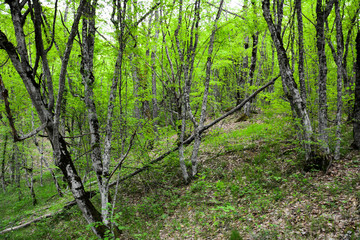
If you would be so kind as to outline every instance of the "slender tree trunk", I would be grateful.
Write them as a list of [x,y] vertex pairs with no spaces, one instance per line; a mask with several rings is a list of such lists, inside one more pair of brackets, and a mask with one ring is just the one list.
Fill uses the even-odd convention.
[[215,41],[215,34],[217,30],[217,23],[220,17],[224,1],[225,0],[221,0],[220,3],[219,9],[215,20],[212,32],[210,36],[209,44],[207,61],[206,68],[206,72],[205,87],[204,91],[202,104],[201,109],[201,113],[199,122],[194,131],[194,135],[195,137],[192,155],[191,159],[192,163],[192,176],[194,177],[197,173],[198,158],[198,153],[201,142],[200,129],[202,129],[204,125],[206,114],[208,98],[210,81],[211,77],[212,64],[213,60],[212,57],[214,41]]
[[[257,59],[257,55],[258,37],[258,32],[257,32],[252,36],[253,40],[252,53],[251,58],[251,62],[249,70],[249,86],[253,86],[254,82],[254,76],[256,65]],[[249,101],[244,107],[244,112],[248,117],[250,114],[252,102],[253,101]]]
[[1,176],[2,186],[4,193],[6,192],[6,188],[5,175],[5,166],[6,152],[7,148],[8,134],[5,133],[4,139],[3,142],[4,143],[3,148],[2,156],[1,169]]
[[328,125],[327,89],[327,62],[325,50],[325,26],[324,28],[325,21],[330,13],[334,0],[328,3],[325,10],[323,9],[322,0],[317,0],[316,10],[317,16],[316,26],[317,40],[318,57],[319,65],[318,86],[319,102],[319,110],[318,114],[319,126],[319,130],[320,150],[326,155],[330,154],[328,139]]
[[44,156],[43,148],[43,144],[42,143],[40,148],[39,143],[35,135],[34,138],[34,143],[37,148],[38,151],[40,155],[40,160],[42,165],[43,162],[50,173],[52,177],[57,190],[59,196],[62,197],[63,195],[61,188],[56,178],[56,176],[53,170],[51,169]]
[[10,180],[12,184],[14,184],[16,179],[15,177],[16,175],[16,164],[15,160],[14,147],[13,148],[10,161]]
[[[177,46],[179,56],[181,63],[182,70],[184,75],[185,83],[184,91],[184,95],[182,98],[182,103],[184,104],[177,104],[178,110],[178,114],[180,114],[181,123],[179,137],[179,162],[183,177],[186,183],[188,182],[189,177],[187,171],[186,164],[185,166],[184,148],[184,144],[183,144],[185,136],[186,126],[186,115],[188,110],[187,107],[187,85],[188,83],[186,77],[187,77],[189,68],[187,63],[185,63],[185,59],[184,57],[183,50],[180,46],[180,41],[178,36],[182,23],[182,18],[183,10],[182,12],[183,5],[183,1],[181,0],[179,2],[179,9],[178,24],[177,28],[174,33],[175,38]],[[168,61],[171,63],[171,60]],[[189,109],[190,113],[191,109]]]
[[[32,200],[32,203],[34,207],[37,203],[36,195],[34,189],[33,171],[33,160],[34,162],[32,155],[31,157],[31,166],[29,167],[27,167],[27,162],[25,159],[23,168],[25,169],[25,175],[27,183],[27,185],[29,189]],[[26,158],[26,156],[22,156],[25,158]],[[29,176],[30,174],[30,178]]]
[[360,149],[360,30],[358,27],[358,30],[356,38],[356,50],[357,54],[356,59],[356,65],[355,96],[354,110],[353,125],[353,136],[354,142],[353,140],[352,147],[355,149]]
[[336,31],[337,53],[337,57],[336,61],[337,67],[337,101],[336,124],[336,141],[334,157],[336,161],[340,159],[341,130],[341,126],[342,108],[343,103],[342,100],[342,94],[343,88],[342,83],[344,72],[342,59],[343,59],[344,46],[343,37],[343,32],[340,11],[340,6],[339,0],[335,0],[335,11],[336,17],[335,15]]
[[264,0],[262,4],[263,14],[269,28],[271,35],[273,41],[277,51],[280,70],[282,81],[286,96],[290,102],[291,106],[295,111],[297,116],[300,120],[303,127],[302,138],[304,143],[306,164],[309,164],[310,158],[312,151],[311,145],[313,132],[311,124],[307,110],[296,84],[292,71],[290,67],[289,60],[287,56],[279,30],[279,27],[275,27],[270,12],[270,4],[269,0]]
[[[95,171],[101,200],[101,218],[105,228],[111,229],[109,217],[109,191],[106,177],[109,175],[110,156],[111,138],[111,133],[107,135],[106,142],[106,147],[107,151],[106,155],[106,164],[104,164],[101,153],[100,130],[98,117],[94,97],[93,89],[95,82],[95,77],[93,73],[94,45],[95,41],[95,10],[97,6],[97,1],[95,0],[91,3],[87,2],[84,13],[82,33],[83,38],[82,51],[82,78],[85,88],[85,101],[88,112],[88,119],[91,135],[90,141],[92,150],[91,155],[92,164]],[[108,111],[108,120],[107,133],[111,132],[112,122],[112,116],[113,102],[115,99],[115,92],[117,85],[118,76],[114,76],[115,78],[113,82]],[[117,63],[121,65],[122,54],[119,55]]]
[[159,35],[159,14],[157,9],[155,12],[155,32],[154,39],[155,43],[152,50],[151,54],[152,66],[151,64],[152,76],[152,103],[153,107],[152,116],[154,120],[154,126],[153,126],[156,137],[158,134],[157,125],[158,119],[157,121],[158,113],[157,93],[157,87],[156,68],[156,54],[157,50],[156,43],[158,39]]
[[245,41],[244,46],[244,52],[245,56],[243,56],[242,61],[240,65],[239,74],[239,80],[237,88],[237,94],[236,103],[237,105],[241,103],[242,99],[247,96],[243,96],[241,89],[243,89],[248,75],[249,62],[247,52],[248,47],[249,49],[249,38],[247,35],[244,40]]
[[305,74],[304,73],[304,53],[303,32],[303,27],[302,14],[302,10],[301,3],[302,5],[302,0],[296,0],[295,3],[298,25],[298,44],[299,52],[298,69],[299,77],[300,89],[303,102],[306,104],[307,99],[306,94]]
[[140,114],[140,110],[139,91],[139,86],[138,69],[137,64],[135,60],[133,55],[131,55],[129,56],[130,60],[130,63],[132,72],[133,84],[133,94],[135,99],[134,108],[134,116],[136,119],[140,119],[141,118]]
[[[91,228],[96,235],[102,239],[105,235],[106,227],[98,223],[102,221],[100,213],[94,207],[85,191],[81,180],[75,168],[68,150],[67,145],[60,133],[58,127],[60,114],[60,110],[65,84],[65,78],[70,55],[72,49],[73,41],[77,32],[78,26],[84,5],[86,1],[81,1],[76,14],[74,20],[62,60],[59,78],[58,98],[57,99],[54,113],[49,110],[51,106],[44,103],[39,84],[35,80],[35,76],[36,68],[32,69],[30,65],[22,22],[23,16],[21,11],[23,6],[17,1],[8,1],[7,3],[10,7],[17,43],[16,49],[13,44],[9,41],[4,33],[0,30],[0,49],[5,49],[13,65],[23,81],[34,107],[42,124],[45,124],[45,129],[54,151],[55,164],[61,170],[84,217],[91,226]],[[37,36],[36,42],[37,46],[37,51],[42,51],[40,42],[42,38]],[[35,34],[39,34],[40,31],[36,31]],[[40,25],[35,27],[41,27],[41,23]]]
[[185,183],[188,183],[189,177],[188,173],[187,172],[187,168],[185,163],[184,150],[184,142],[186,126],[186,112],[183,108],[181,119],[182,117],[181,124],[181,129],[179,143],[179,162],[182,173]]
[[[360,11],[360,3],[351,21],[351,24],[349,29],[347,33],[347,37],[344,49],[343,63],[344,73],[344,80],[343,78],[344,83],[344,87],[348,94],[350,95],[349,81],[346,69],[347,69],[347,58],[349,50],[349,46],[352,34],[353,27],[354,27],[357,20],[358,20],[358,16]],[[349,115],[350,117],[351,115],[351,110],[348,111]],[[346,4],[346,2],[343,3]]]

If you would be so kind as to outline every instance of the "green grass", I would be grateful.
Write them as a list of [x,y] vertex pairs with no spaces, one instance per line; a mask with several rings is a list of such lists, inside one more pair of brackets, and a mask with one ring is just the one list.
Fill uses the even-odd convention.
[[[302,154],[297,145],[296,131],[290,127],[285,119],[269,112],[254,118],[247,122],[236,123],[230,131],[227,127],[214,129],[204,138],[200,153],[202,162],[199,166],[199,174],[188,186],[182,182],[177,153],[172,154],[163,161],[149,170],[121,184],[113,220],[123,232],[123,239],[183,239],[187,238],[204,239],[208,238],[233,239],[305,239],[324,238],[329,235],[340,237],[347,228],[353,231],[355,236],[360,236],[358,222],[350,219],[360,219],[355,209],[360,199],[359,175],[360,161],[359,156],[355,154],[350,160],[343,160],[334,163],[332,175],[324,175],[320,172],[302,172],[300,166]],[[64,213],[31,226],[5,235],[6,239],[89,239],[93,237],[79,211],[75,207]],[[46,174],[44,187],[40,187],[37,180],[35,188],[39,203],[35,208],[31,206],[31,199],[25,196],[28,190],[21,184],[24,197],[21,201],[15,201],[18,193],[16,189],[9,189],[8,194],[0,194],[0,210],[5,217],[1,220],[1,229],[9,226],[10,222],[18,223],[22,219],[26,219],[46,206],[51,210],[59,209],[65,201],[50,197],[56,194],[50,176]],[[350,138],[345,128],[344,145],[349,144]],[[188,147],[186,153],[187,161],[192,150]],[[96,196],[93,200],[98,207],[100,201]],[[343,155],[350,154],[348,149]]]

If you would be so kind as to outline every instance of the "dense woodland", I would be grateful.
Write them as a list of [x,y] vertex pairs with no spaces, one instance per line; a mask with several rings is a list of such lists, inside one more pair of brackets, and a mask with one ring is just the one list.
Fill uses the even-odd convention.
[[[88,239],[92,238],[149,239],[324,239],[329,236],[345,239],[360,237],[359,212],[360,86],[360,0],[265,0],[261,1],[189,0],[115,0],[111,1],[81,0],[71,1],[7,0],[0,3],[0,167],[1,201],[0,238],[11,239]],[[311,225],[299,227],[288,219],[285,225],[271,221],[269,215],[280,211],[287,216],[285,202],[308,202],[311,215],[319,202],[328,202],[320,211],[341,209],[341,218],[318,216],[301,220]]]

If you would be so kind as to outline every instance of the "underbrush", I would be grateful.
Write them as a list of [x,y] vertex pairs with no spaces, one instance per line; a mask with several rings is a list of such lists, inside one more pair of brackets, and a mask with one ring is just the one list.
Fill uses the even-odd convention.
[[[181,179],[177,153],[173,153],[160,163],[146,171],[120,184],[118,191],[117,200],[113,221],[123,232],[122,239],[313,239],[340,238],[350,231],[353,239],[360,237],[359,231],[360,169],[359,153],[344,148],[341,160],[334,163],[327,175],[318,171],[303,172],[300,167],[304,156],[298,141],[296,131],[289,124],[287,117],[276,114],[265,113],[260,115],[256,115],[247,121],[235,123],[234,118],[227,119],[205,134],[199,156],[199,175],[186,186]],[[8,239],[93,239],[90,230],[86,230],[86,224],[76,207],[75,207],[56,216],[26,228],[4,235]],[[11,210],[0,209],[7,217],[1,223],[1,228],[9,226],[11,221],[20,222],[14,216],[25,218],[25,214],[15,214],[22,207],[15,204],[15,200]],[[47,180],[48,194],[43,196],[37,209],[51,205],[60,206],[58,197],[45,201],[56,193],[50,180]],[[16,198],[14,190],[14,196],[1,194],[1,206],[9,206],[12,197]],[[351,137],[347,128],[344,127],[343,145],[347,145]],[[28,200],[23,212],[36,213]],[[187,147],[186,152],[188,159],[192,148]],[[99,207],[99,201],[95,196],[94,201]],[[129,168],[138,164],[128,163]]]

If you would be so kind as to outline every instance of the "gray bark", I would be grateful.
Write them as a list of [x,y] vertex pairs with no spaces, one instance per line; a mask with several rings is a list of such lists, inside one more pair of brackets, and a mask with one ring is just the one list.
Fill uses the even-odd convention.
[[335,59],[337,66],[337,101],[336,124],[336,141],[334,157],[336,161],[340,159],[341,130],[341,126],[342,108],[343,103],[342,100],[342,94],[343,88],[342,84],[343,76],[345,69],[343,69],[343,61],[342,63],[344,48],[343,33],[341,17],[340,12],[340,6],[339,0],[335,0],[335,15],[336,31],[337,53],[337,58]]
[[136,61],[134,60],[134,56],[133,54],[129,54],[131,55],[129,56],[132,74],[133,82],[133,95],[135,99],[134,108],[134,116],[136,119],[140,119],[141,118],[140,114],[140,110],[139,91],[139,79],[138,75],[139,69],[138,69]]
[[101,222],[101,216],[89,199],[89,197],[86,193],[80,178],[75,168],[66,144],[58,129],[60,111],[65,83],[64,84],[69,59],[73,44],[84,5],[86,1],[81,1],[76,13],[62,60],[59,81],[59,87],[55,110],[55,115],[52,113],[42,99],[43,97],[41,93],[39,84],[36,82],[34,73],[30,65],[25,40],[25,35],[23,29],[22,20],[23,16],[21,12],[23,6],[17,1],[6,1],[10,8],[17,44],[17,48],[9,41],[4,33],[0,30],[0,49],[4,49],[7,53],[16,70],[22,79],[34,107],[42,124],[45,124],[45,128],[54,151],[55,161],[55,165],[60,168],[84,217],[91,226],[94,233],[99,237],[103,237],[106,229],[104,226],[94,223]]
[[[278,75],[269,82],[257,90],[247,98],[243,100],[240,104],[235,107],[210,123],[201,128],[199,131],[200,136],[207,130],[234,113],[239,111],[247,102],[255,97],[261,92],[270,86],[274,84],[274,82],[281,76],[279,75]],[[122,177],[119,181],[120,182],[124,181],[146,170],[150,169],[152,165],[162,160],[172,153],[179,150],[180,146],[181,145],[174,147],[148,163],[148,164],[138,169],[132,173],[126,176]],[[194,141],[195,137],[194,135],[190,136],[190,137],[183,141],[183,146],[187,146],[188,145]],[[110,183],[110,187],[116,185],[117,182]]]
[[263,14],[269,28],[271,35],[273,41],[277,51],[278,55],[278,60],[282,81],[286,96],[290,102],[296,114],[296,117],[300,119],[302,126],[303,126],[302,139],[304,143],[305,152],[305,156],[307,163],[310,159],[311,151],[311,143],[312,139],[313,131],[308,113],[306,107],[305,103],[303,101],[294,79],[294,77],[290,67],[289,60],[287,56],[286,51],[283,45],[283,41],[281,35],[279,31],[279,27],[275,27],[270,12],[270,5],[269,0],[264,0],[262,4]]
[[295,3],[298,25],[298,44],[299,52],[298,69],[299,77],[300,89],[303,102],[306,104],[307,99],[306,94],[305,74],[304,71],[304,53],[303,32],[302,10],[301,3],[302,5],[302,0],[296,0]]
[[5,194],[6,190],[5,173],[5,166],[6,152],[7,148],[8,134],[5,133],[5,136],[3,142],[4,145],[3,146],[2,158],[1,165],[1,178],[3,191]]
[[[158,109],[157,96],[157,92],[156,63],[156,54],[157,50],[156,43],[155,43],[152,50],[151,54],[152,66],[151,64],[152,76],[152,95],[153,95],[152,99],[152,103],[153,107],[152,116],[154,120],[154,131],[157,136],[158,131],[157,130],[157,125]],[[157,42],[159,35],[159,14],[157,9],[155,12],[155,30],[154,41]]]
[[[114,70],[114,75],[112,81],[112,85],[110,89],[110,93],[109,98],[107,115],[106,132],[104,144],[103,167],[103,176],[109,176],[111,155],[112,131],[113,115],[113,111],[116,98],[116,93],[119,81],[121,82],[122,74],[121,76],[122,70],[123,52],[125,48],[125,45],[123,37],[124,35],[124,30],[126,26],[125,19],[126,5],[125,1],[123,6],[119,5],[113,6],[112,18],[112,22],[116,30],[117,35],[117,39],[119,46],[119,48]],[[121,88],[120,86],[119,95],[121,92]]]
[[[251,61],[249,71],[249,86],[253,86],[254,82],[254,76],[256,65],[257,59],[257,55],[258,37],[258,32],[257,32],[252,36],[253,42],[251,58]],[[250,101],[245,105],[244,109],[244,113],[249,116],[250,114],[251,107],[252,103],[252,101]]]
[[[186,167],[185,163],[184,150],[184,141],[186,126],[186,114],[188,109],[187,108],[187,100],[188,96],[186,94],[188,93],[187,89],[188,79],[185,78],[188,76],[188,72],[189,68],[188,65],[184,62],[185,58],[184,57],[183,50],[180,46],[180,41],[178,36],[182,23],[182,16],[183,12],[182,10],[183,6],[183,2],[184,1],[180,0],[179,5],[179,9],[178,24],[177,29],[176,29],[174,34],[179,55],[185,80],[184,94],[183,99],[183,103],[184,103],[181,107],[180,105],[180,110],[179,114],[181,113],[180,118],[181,116],[181,124],[179,138],[179,162],[183,177],[186,183],[188,182],[188,178],[189,178]],[[188,50],[191,52],[190,47]]]
[[224,1],[225,0],[221,0],[220,3],[219,9],[217,13],[212,32],[210,36],[209,44],[207,61],[206,66],[206,72],[205,87],[203,95],[203,99],[201,108],[201,112],[200,119],[198,124],[194,125],[195,130],[194,133],[195,138],[192,155],[191,159],[192,165],[192,176],[194,177],[197,173],[198,158],[198,153],[201,142],[200,131],[200,129],[202,129],[204,125],[206,114],[207,105],[209,90],[212,66],[212,59],[213,47],[215,39],[215,34],[217,30],[217,23],[220,17]]
[[355,149],[360,149],[360,30],[358,27],[358,32],[356,38],[356,50],[357,54],[356,59],[356,69],[355,92],[354,115],[353,116],[353,136],[354,142],[353,140],[352,147]]
[[[347,33],[347,37],[344,49],[343,63],[344,71],[345,69],[344,76],[344,80],[343,78],[345,90],[346,89],[349,89],[349,81],[346,69],[347,69],[347,58],[349,50],[350,39],[351,39],[353,27],[354,27],[357,19],[358,19],[358,15],[360,11],[360,3],[351,21],[351,24],[349,29]],[[344,4],[346,4],[345,2]]]
[[325,8],[322,4],[322,0],[317,0],[316,8],[317,18],[316,24],[317,42],[318,55],[319,67],[318,84],[319,104],[318,118],[319,122],[319,132],[320,148],[322,152],[326,155],[330,154],[328,139],[328,116],[327,112],[328,108],[327,103],[327,86],[326,88],[327,80],[327,62],[325,50],[325,29],[324,27],[325,21],[330,13],[334,2],[334,0],[329,1]]
[[[23,168],[25,169],[25,176],[27,185],[29,189],[32,200],[32,203],[34,207],[37,203],[36,195],[34,189],[33,171],[33,156],[31,156],[31,166],[29,167],[27,167],[27,162],[28,161],[24,160],[24,164]],[[29,180],[29,176],[30,174],[30,178]],[[26,156],[23,157],[26,158]]]
[[[106,163],[103,162],[101,151],[100,132],[99,122],[94,97],[94,92],[93,90],[95,82],[95,77],[93,73],[94,48],[95,42],[95,17],[96,15],[95,10],[97,6],[97,1],[95,0],[92,2],[87,2],[84,12],[85,18],[83,18],[82,39],[82,57],[81,68],[82,80],[85,87],[84,91],[85,95],[85,103],[87,107],[88,115],[88,121],[91,134],[90,135],[90,141],[92,150],[91,155],[92,164],[95,171],[101,200],[101,218],[105,228],[111,229],[109,217],[109,211],[108,207],[109,203],[109,191],[107,181],[104,177],[109,175],[110,156],[111,138],[111,132],[110,134],[112,127],[112,117],[113,103],[115,99],[115,92],[118,79],[116,75],[114,80],[113,78],[112,93],[109,103],[107,121],[108,121],[106,143]],[[107,165],[104,170],[103,165]],[[122,54],[120,58],[121,61]]]

